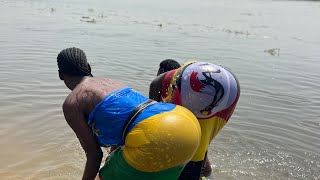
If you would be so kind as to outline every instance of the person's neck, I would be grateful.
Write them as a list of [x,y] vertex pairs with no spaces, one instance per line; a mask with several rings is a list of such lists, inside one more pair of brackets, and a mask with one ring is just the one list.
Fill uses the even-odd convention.
[[67,78],[65,78],[65,83],[67,87],[71,90],[74,90],[72,89],[76,88],[76,86],[84,81],[89,77],[87,76],[71,76]]

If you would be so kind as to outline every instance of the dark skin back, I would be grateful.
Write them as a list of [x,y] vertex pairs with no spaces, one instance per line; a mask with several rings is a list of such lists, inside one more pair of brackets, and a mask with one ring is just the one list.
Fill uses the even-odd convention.
[[100,167],[101,162],[103,155],[102,151],[96,140],[92,130],[87,123],[89,115],[96,106],[99,103],[108,95],[113,92],[120,89],[124,88],[125,86],[117,82],[110,79],[105,79],[93,77],[83,76],[71,76],[66,74],[60,73],[60,77],[64,80],[66,86],[72,91],[66,98],[63,105],[63,110],[66,121],[75,133],[82,147],[85,152],[87,159],[82,179],[85,180],[91,180],[95,179]]

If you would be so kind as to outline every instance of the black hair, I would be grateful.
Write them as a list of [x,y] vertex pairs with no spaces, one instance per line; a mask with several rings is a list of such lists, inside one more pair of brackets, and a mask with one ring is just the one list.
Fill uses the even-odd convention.
[[174,69],[176,69],[180,67],[180,64],[176,61],[172,59],[165,59],[167,60],[163,60],[160,64],[159,69],[157,75],[159,75],[166,72],[170,71]]
[[63,50],[58,54],[57,61],[58,67],[61,72],[66,74],[80,76],[92,76],[91,72],[91,68],[89,62],[88,64],[86,56],[82,49],[77,48],[73,47],[72,48],[68,48]]

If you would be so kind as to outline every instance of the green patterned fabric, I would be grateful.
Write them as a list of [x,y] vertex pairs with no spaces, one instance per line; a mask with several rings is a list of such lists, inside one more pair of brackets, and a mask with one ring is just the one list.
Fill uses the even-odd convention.
[[117,150],[110,154],[106,160],[106,161],[105,165],[101,168],[99,173],[102,180],[124,180],[128,179],[133,180],[149,179],[156,180],[177,180],[185,165],[185,164],[175,167],[167,169],[162,171],[156,172],[143,172],[136,169],[132,167],[127,163],[122,154],[122,150],[121,149],[117,149]]

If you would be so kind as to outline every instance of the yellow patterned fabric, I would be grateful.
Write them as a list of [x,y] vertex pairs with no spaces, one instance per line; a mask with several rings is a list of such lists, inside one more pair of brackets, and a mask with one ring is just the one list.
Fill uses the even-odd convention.
[[205,155],[206,152],[209,145],[212,140],[218,133],[223,127],[226,123],[226,122],[227,121],[222,118],[216,116],[208,119],[199,119],[199,121],[201,128],[201,141],[199,146],[194,156],[191,160],[197,162],[197,161],[201,161],[204,159]]
[[130,166],[144,172],[155,172],[178,166],[187,163],[194,155],[200,143],[201,135],[201,129],[197,119],[190,111],[183,107],[178,105],[171,111],[161,113],[150,117],[140,122],[136,125],[134,127],[126,137],[125,144],[123,148],[123,156]]

